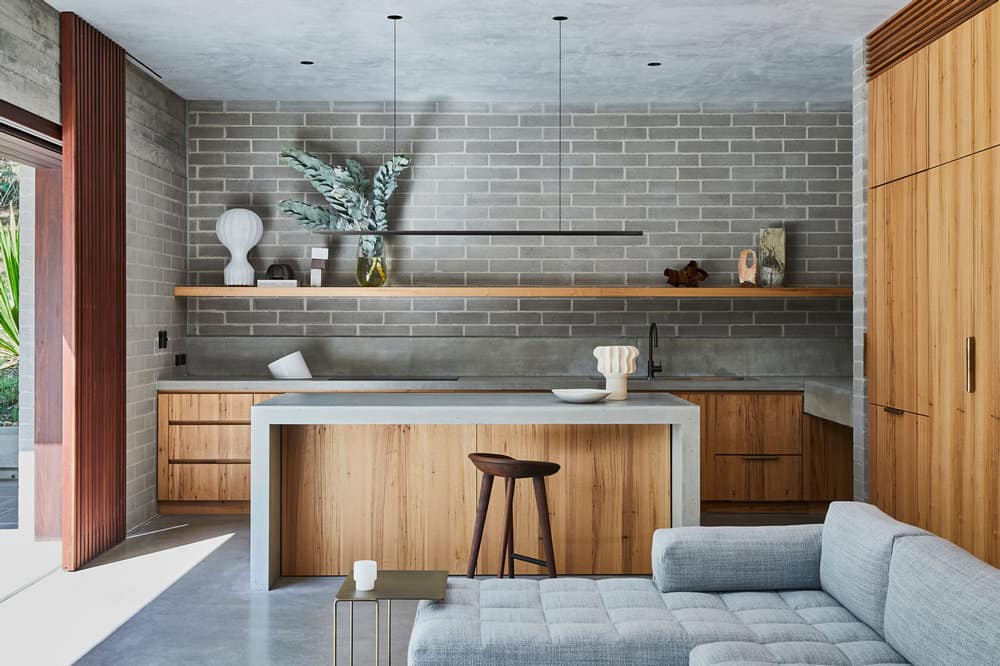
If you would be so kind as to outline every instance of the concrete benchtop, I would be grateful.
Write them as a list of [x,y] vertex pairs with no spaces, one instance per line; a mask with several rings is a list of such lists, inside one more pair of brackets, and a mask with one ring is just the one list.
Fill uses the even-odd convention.
[[671,524],[676,527],[698,525],[700,520],[700,407],[667,393],[630,394],[628,400],[585,404],[564,403],[550,394],[517,393],[288,393],[254,405],[251,412],[251,491],[250,586],[252,591],[268,591],[280,573],[282,425],[365,424],[670,424],[669,439],[664,442],[670,449],[670,498]]
[[[236,377],[201,377],[163,378],[156,383],[159,391],[193,391],[216,392],[239,391],[269,393],[308,391],[516,391],[548,390],[555,388],[604,388],[604,379],[587,376],[461,376],[454,379],[426,378],[317,378],[306,380],[280,380],[258,376]],[[673,377],[661,376],[650,382],[643,377],[636,376],[629,379],[629,390],[635,392],[734,391],[802,391],[807,383],[813,381],[829,381],[845,383],[849,388],[850,378],[823,378],[796,376],[766,376],[728,379],[719,378],[703,379],[696,377]]]
[[251,423],[292,425],[297,424],[548,424],[698,424],[699,407],[668,393],[630,393],[628,400],[583,404],[565,403],[551,394],[519,393],[289,393],[252,406]]
[[804,394],[803,409],[805,413],[849,427],[853,427],[853,422],[851,405],[852,401],[852,380],[848,378],[829,378],[825,379],[812,379],[805,382],[803,388]]

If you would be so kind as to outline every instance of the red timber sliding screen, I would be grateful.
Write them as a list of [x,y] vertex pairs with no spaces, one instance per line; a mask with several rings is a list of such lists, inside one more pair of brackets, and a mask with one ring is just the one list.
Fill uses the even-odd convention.
[[61,62],[63,161],[62,278],[62,320],[63,546],[63,567],[72,571],[125,538],[126,348],[125,301],[125,51],[73,13],[61,13]]
[[44,306],[35,310],[34,461],[34,537],[43,539],[60,538],[62,526],[62,377],[61,368],[62,308],[61,289],[62,261],[60,241],[62,226],[61,126],[0,99],[0,154],[35,169],[35,302]]

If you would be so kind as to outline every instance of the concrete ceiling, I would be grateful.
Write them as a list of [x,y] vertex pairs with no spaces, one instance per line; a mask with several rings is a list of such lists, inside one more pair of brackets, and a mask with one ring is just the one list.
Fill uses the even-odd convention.
[[[186,99],[301,99],[364,100],[391,98],[392,24],[384,16],[396,12],[406,17],[398,24],[398,92],[400,100],[545,101],[556,97],[557,25],[550,17],[564,13],[564,99],[568,101],[725,101],[842,100],[851,98],[851,44],[907,3],[903,0],[590,0],[547,2],[524,0],[416,0],[336,2],[302,0],[48,0],[57,9],[76,12],[163,76],[163,83]],[[648,61],[662,61],[662,68],[646,67]],[[299,60],[314,60],[314,66],[300,66]]]

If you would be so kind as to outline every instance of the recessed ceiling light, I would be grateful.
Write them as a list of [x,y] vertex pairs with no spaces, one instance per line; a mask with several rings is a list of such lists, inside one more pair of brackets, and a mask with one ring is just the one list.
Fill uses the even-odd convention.
[[310,60],[304,60],[300,61],[301,66],[302,65],[311,65],[315,64],[314,61]]
[[662,63],[660,62],[654,61],[647,63],[648,68],[649,67],[658,67],[662,65]]

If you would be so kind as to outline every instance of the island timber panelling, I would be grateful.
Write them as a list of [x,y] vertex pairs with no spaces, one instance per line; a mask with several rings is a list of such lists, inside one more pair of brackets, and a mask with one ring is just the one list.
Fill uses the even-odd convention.
[[[373,558],[386,568],[439,568],[463,574],[468,564],[480,477],[467,455],[477,450],[560,463],[562,470],[546,480],[558,573],[575,574],[649,573],[652,532],[670,524],[670,426],[456,425],[355,425],[349,426],[287,426],[283,427],[282,489],[282,575],[342,575],[350,571],[353,560]],[[540,551],[537,514],[530,482],[518,482],[514,521],[517,552],[536,557]],[[495,484],[480,559],[480,573],[495,572],[499,553],[503,484]],[[521,564],[519,571],[537,574],[536,568]]]

